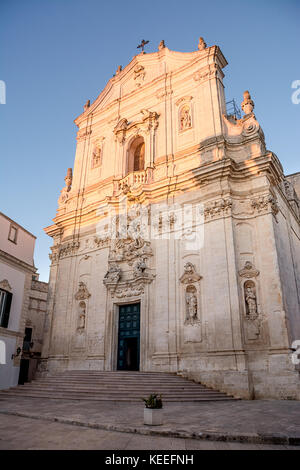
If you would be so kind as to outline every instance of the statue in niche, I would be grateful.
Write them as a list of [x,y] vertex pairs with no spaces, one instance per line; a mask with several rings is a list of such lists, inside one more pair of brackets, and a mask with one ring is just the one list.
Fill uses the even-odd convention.
[[96,145],[93,151],[92,158],[92,166],[95,167],[99,166],[101,162],[101,149],[97,146]]
[[187,286],[186,291],[185,297],[186,305],[186,315],[185,324],[189,324],[193,325],[193,324],[198,322],[197,311],[198,307],[197,306],[197,291],[195,287],[196,286],[189,285],[191,286]]
[[80,301],[79,304],[79,309],[78,326],[78,330],[79,330],[83,331],[85,327],[86,308],[86,304],[84,301]]
[[255,340],[259,338],[261,327],[261,320],[258,313],[257,306],[257,299],[255,289],[255,283],[252,281],[247,281],[244,285],[244,292],[246,308],[245,323],[245,327],[246,335],[248,340]]
[[185,106],[181,109],[180,116],[180,130],[184,130],[190,128],[191,126],[191,117],[190,110],[189,106]]
[[254,281],[250,281],[245,283],[245,292],[246,310],[246,314],[253,318],[257,316],[258,315],[257,308],[257,302],[255,290],[255,286],[253,282]]
[[71,190],[72,182],[72,168],[68,168],[66,176],[64,180],[66,185],[61,191],[61,193],[58,202],[60,204],[66,203],[68,199],[69,195],[69,191]]

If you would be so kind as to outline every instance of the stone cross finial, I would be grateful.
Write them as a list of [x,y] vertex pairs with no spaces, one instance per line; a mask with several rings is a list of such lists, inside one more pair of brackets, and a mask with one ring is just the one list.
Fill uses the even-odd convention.
[[142,53],[144,53],[144,46],[149,43],[149,40],[145,41],[144,38],[141,42],[141,44],[137,46],[137,48],[141,48],[142,49]]
[[252,112],[254,108],[254,103],[248,90],[243,93],[243,102],[241,103],[241,107],[243,111],[246,115]]
[[203,50],[207,47],[207,45],[203,38],[204,37],[200,37],[199,39],[198,46],[198,50],[202,51]]
[[158,49],[159,51],[166,47],[165,44],[164,40],[161,40],[159,44]]
[[87,100],[84,106],[84,111],[86,111],[90,106],[90,100]]

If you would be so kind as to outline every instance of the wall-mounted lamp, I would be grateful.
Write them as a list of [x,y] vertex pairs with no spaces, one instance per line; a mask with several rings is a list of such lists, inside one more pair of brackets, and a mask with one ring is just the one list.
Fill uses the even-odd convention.
[[11,359],[13,359],[18,356],[20,355],[21,351],[22,351],[20,347],[18,347],[16,353],[17,354],[12,354]]

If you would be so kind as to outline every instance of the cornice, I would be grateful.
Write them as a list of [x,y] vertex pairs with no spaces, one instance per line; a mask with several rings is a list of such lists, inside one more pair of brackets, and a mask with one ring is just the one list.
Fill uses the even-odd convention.
[[23,269],[28,272],[34,273],[38,270],[37,269],[35,266],[29,265],[29,264],[25,262],[20,260],[14,256],[2,250],[0,250],[0,261],[1,259],[11,264],[15,267],[16,266],[17,266]]

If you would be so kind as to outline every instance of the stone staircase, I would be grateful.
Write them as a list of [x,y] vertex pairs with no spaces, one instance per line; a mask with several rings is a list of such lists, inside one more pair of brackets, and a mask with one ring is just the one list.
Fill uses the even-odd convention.
[[55,374],[5,390],[0,390],[0,397],[30,397],[54,399],[100,401],[135,402],[140,401],[142,397],[146,397],[151,393],[162,394],[163,402],[192,402],[234,400],[234,398],[191,381],[172,373],[117,371],[110,372],[73,370]]

